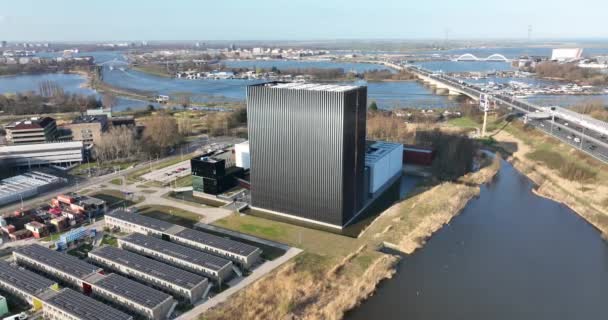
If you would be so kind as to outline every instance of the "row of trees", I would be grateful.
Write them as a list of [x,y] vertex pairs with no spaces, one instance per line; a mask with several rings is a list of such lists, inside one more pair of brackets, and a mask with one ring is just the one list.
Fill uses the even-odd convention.
[[608,105],[604,104],[604,102],[600,100],[588,100],[576,105],[572,107],[573,110],[590,116],[599,120],[606,121],[608,122]]
[[62,61],[48,60],[41,60],[40,63],[14,64],[4,64],[0,65],[0,75],[30,74],[50,73],[57,72],[68,72],[81,69],[87,69],[94,65],[93,61],[81,60],[66,60]]
[[95,146],[95,157],[100,162],[109,162],[119,160],[131,160],[135,158],[139,155],[140,150],[135,131],[134,129],[126,126],[120,126],[118,127],[111,127],[107,132],[103,133],[101,138]]
[[363,74],[363,78],[368,81],[374,81],[395,80],[415,80],[418,78],[414,74],[407,71],[402,71],[395,73],[388,70],[384,69],[382,70],[373,70],[367,71]]
[[97,108],[101,107],[101,102],[94,96],[89,96],[76,94],[66,93],[51,86],[43,88],[45,96],[32,92],[20,93],[13,95],[0,95],[0,110],[5,114],[19,115],[28,114],[44,114],[62,112],[75,112],[84,111],[87,109]]
[[401,119],[381,112],[369,114],[367,122],[367,135],[369,139],[391,141],[401,143],[418,145],[432,147],[436,152],[436,158],[433,163],[432,167],[433,175],[441,180],[454,180],[471,171],[474,157],[477,151],[477,147],[474,141],[464,134],[444,132],[438,129],[428,130],[429,129],[410,128]]
[[602,73],[596,70],[586,68],[582,68],[577,65],[578,64],[572,63],[543,62],[538,64],[535,69],[536,74],[541,77],[562,79],[583,84],[598,85],[604,85],[608,84],[608,75]]
[[142,134],[135,128],[125,126],[111,127],[107,132],[103,133],[101,139],[95,144],[95,158],[100,162],[126,161],[166,155],[171,149],[176,147],[182,140],[184,135],[180,133],[177,121],[170,114],[159,114],[146,119],[144,122],[145,127]]

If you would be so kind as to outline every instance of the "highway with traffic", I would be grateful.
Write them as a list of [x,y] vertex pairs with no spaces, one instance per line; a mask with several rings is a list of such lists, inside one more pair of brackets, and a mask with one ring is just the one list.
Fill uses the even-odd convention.
[[552,135],[562,141],[575,147],[601,161],[608,163],[608,123],[590,117],[561,107],[546,107],[534,105],[526,101],[519,100],[512,96],[499,92],[493,92],[456,78],[424,69],[417,66],[407,65],[403,67],[411,72],[429,78],[453,88],[477,100],[484,94],[497,106],[506,107],[520,114],[525,122],[548,134]]

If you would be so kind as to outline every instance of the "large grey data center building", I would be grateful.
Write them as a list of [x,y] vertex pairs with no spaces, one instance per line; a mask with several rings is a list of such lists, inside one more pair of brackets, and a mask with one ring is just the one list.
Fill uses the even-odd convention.
[[336,228],[341,228],[349,223],[361,209],[365,201],[365,172],[367,87],[326,84],[282,83],[273,82],[249,86],[247,90],[247,106],[251,169],[251,204],[253,208],[299,220]]

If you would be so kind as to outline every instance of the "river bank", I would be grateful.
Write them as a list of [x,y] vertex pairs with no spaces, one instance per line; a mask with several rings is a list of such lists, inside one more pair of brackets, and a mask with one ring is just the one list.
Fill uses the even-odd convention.
[[469,174],[458,181],[441,183],[436,185],[423,184],[418,187],[404,200],[393,205],[383,213],[356,239],[250,216],[231,216],[216,222],[219,226],[282,242],[302,248],[304,252],[280,269],[243,290],[224,303],[202,315],[202,319],[342,319],[345,314],[373,294],[378,284],[394,275],[400,256],[381,252],[382,248],[389,246],[408,254],[421,247],[432,234],[451,221],[480,191],[479,183],[487,183],[499,171],[500,161],[498,156],[493,162],[478,172]]
[[[510,125],[509,129],[498,132],[494,137],[502,148],[510,151],[511,156],[507,159],[517,169],[534,182],[538,187],[533,190],[538,195],[566,205],[600,231],[604,237],[608,237],[608,166],[583,154],[571,147],[564,144],[553,138],[546,136],[540,136],[523,132],[517,127]],[[595,169],[597,176],[593,179],[573,181],[562,176],[557,168],[551,168],[550,164],[545,161],[535,158],[534,150],[545,147],[545,143],[550,143],[556,151]]]

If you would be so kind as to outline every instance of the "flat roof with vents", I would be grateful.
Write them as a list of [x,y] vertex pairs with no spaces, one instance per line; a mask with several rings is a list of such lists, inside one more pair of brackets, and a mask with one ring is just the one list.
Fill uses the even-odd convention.
[[95,282],[94,285],[110,292],[132,302],[152,309],[172,298],[170,295],[147,286],[140,283],[116,274],[112,273]]
[[152,277],[158,278],[184,288],[191,289],[208,280],[203,277],[187,271],[147,258],[138,254],[116,248],[109,246],[105,246],[89,252],[89,255],[94,261],[96,256],[100,258],[109,260],[116,264],[142,272]]
[[238,255],[246,257],[260,250],[259,248],[246,244],[200,231],[187,228],[173,235],[177,237],[192,241]]
[[92,298],[86,296],[75,291],[66,288],[46,299],[45,302],[50,305],[76,318],[84,320],[132,320],[133,317],[106,305]]
[[26,269],[11,265],[7,262],[0,260],[0,282],[14,287],[31,295],[36,295],[50,288],[55,282],[48,279]]
[[162,240],[154,237],[144,235],[137,233],[133,233],[126,237],[119,239],[118,241],[142,247],[149,250],[191,263],[198,264],[205,268],[215,271],[219,271],[232,264],[229,260],[222,258],[200,251],[167,241]]
[[33,260],[44,265],[70,275],[79,279],[83,279],[92,274],[102,271],[102,269],[98,267],[83,261],[73,256],[55,251],[36,244],[25,246],[15,250],[13,254],[21,255]]

